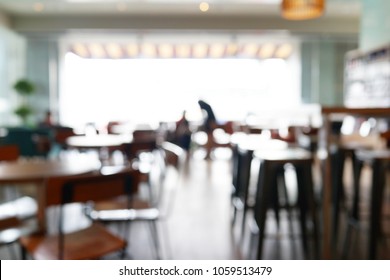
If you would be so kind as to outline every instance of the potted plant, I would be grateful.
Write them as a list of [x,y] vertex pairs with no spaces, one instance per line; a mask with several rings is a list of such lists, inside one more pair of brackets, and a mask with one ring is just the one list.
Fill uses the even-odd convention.
[[26,79],[20,79],[15,83],[13,87],[17,93],[18,93],[21,98],[21,103],[14,111],[15,114],[21,119],[23,124],[27,126],[29,116],[33,113],[33,109],[29,106],[28,101],[28,96],[32,95],[35,91],[35,85],[30,81]]

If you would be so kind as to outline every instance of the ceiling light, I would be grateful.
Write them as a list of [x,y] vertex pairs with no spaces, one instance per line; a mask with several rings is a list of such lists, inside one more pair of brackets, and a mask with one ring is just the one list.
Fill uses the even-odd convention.
[[169,44],[161,44],[158,48],[159,56],[163,58],[172,58],[173,56],[173,46]]
[[279,47],[275,53],[275,57],[284,59],[289,57],[291,54],[293,49],[291,45],[289,44],[284,44],[280,46]]
[[126,51],[128,56],[131,57],[137,57],[139,54],[139,48],[137,44],[133,43],[134,44],[130,44],[126,46]]
[[325,0],[283,0],[281,5],[282,11],[282,15],[285,19],[292,20],[304,20],[318,18],[323,14],[325,6]]
[[110,58],[118,59],[123,57],[122,49],[121,48],[118,44],[111,43],[106,46],[107,53],[109,54]]
[[198,58],[205,58],[207,55],[208,50],[208,46],[205,44],[199,43],[193,46],[193,57]]
[[255,56],[257,54],[258,50],[258,45],[253,43],[252,43],[244,45],[243,54],[247,56]]
[[275,49],[275,45],[274,45],[270,43],[265,43],[267,44],[262,45],[260,50],[259,53],[259,57],[263,59],[271,58],[273,56]]
[[89,56],[89,53],[87,49],[84,44],[78,43],[73,46],[73,52],[77,55],[81,57],[85,57],[84,58]]
[[142,54],[147,57],[155,57],[156,55],[156,46],[154,44],[148,43],[144,43],[142,46]]
[[38,2],[34,4],[33,7],[34,11],[37,12],[42,12],[44,9],[44,4],[39,2]]
[[189,45],[183,44],[181,44],[176,46],[176,56],[180,58],[186,58],[190,57],[191,51],[191,49]]
[[94,43],[89,46],[89,50],[91,54],[92,57],[98,58],[102,58],[106,55],[104,49],[101,44],[95,43]]
[[235,43],[231,43],[227,46],[226,51],[226,55],[229,56],[233,56],[237,55],[238,49],[238,45]]
[[200,11],[205,12],[207,12],[209,9],[209,4],[206,2],[201,2],[199,5],[199,7]]
[[116,7],[119,12],[123,12],[127,11],[128,7],[125,3],[118,3]]
[[215,58],[221,58],[224,54],[225,50],[225,46],[222,44],[218,44],[220,43],[211,45],[209,53],[210,57]]

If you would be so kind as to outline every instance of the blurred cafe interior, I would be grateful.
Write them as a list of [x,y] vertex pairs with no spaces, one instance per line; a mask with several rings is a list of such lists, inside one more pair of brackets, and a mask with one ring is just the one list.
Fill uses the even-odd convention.
[[94,0],[0,0],[0,259],[91,259],[114,260],[122,259],[297,260],[361,260],[390,258],[390,187],[388,174],[390,158],[390,40],[390,1],[379,0]]

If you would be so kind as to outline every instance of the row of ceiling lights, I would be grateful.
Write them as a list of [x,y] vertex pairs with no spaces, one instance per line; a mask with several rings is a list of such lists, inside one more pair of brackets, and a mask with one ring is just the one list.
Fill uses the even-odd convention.
[[107,58],[112,59],[135,58],[145,57],[150,58],[215,58],[238,57],[256,58],[258,59],[279,58],[286,59],[292,54],[293,48],[291,44],[287,43],[280,44],[268,43],[261,44],[251,43],[240,45],[233,43],[226,44],[220,43],[208,44],[204,43],[190,44],[171,44],[165,43],[159,44],[147,43],[139,44],[133,43],[124,45],[113,43],[104,44],[96,43],[85,44],[81,43],[75,43],[70,48],[71,51],[81,57],[86,58]]
[[[33,10],[38,13],[40,13],[44,11],[45,10],[45,6],[44,4],[40,2],[37,2],[33,4]],[[199,9],[201,12],[205,12],[209,11],[210,7],[210,4],[207,2],[201,2],[199,5]],[[121,2],[123,3],[117,3],[116,6],[117,11],[122,12],[124,12],[128,10],[128,4]]]

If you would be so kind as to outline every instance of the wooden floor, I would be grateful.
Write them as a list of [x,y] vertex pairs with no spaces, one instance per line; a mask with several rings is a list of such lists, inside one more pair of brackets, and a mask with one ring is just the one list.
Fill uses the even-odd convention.
[[[182,180],[176,194],[171,215],[159,223],[159,236],[162,259],[197,260],[201,259],[214,260],[253,259],[256,253],[256,235],[251,235],[251,212],[247,221],[244,235],[241,234],[241,219],[239,215],[235,227],[231,223],[231,215],[232,211],[230,202],[231,186],[231,165],[228,151],[220,151],[213,160],[205,160],[198,154],[194,154],[188,162],[185,168]],[[282,220],[278,231],[273,214],[269,213],[267,225],[267,233],[264,248],[263,259],[305,259],[302,252],[298,226],[296,220],[289,224],[286,212],[281,212]],[[129,244],[126,259],[156,259],[156,253],[148,225],[147,223],[138,222],[132,224],[129,233]],[[361,245],[366,235],[363,230],[354,240],[349,259],[365,259],[365,251]],[[74,218],[69,223],[68,228],[76,228],[81,225],[89,222],[82,217],[80,206],[76,205],[68,210],[73,212]],[[17,244],[10,248],[0,247],[0,259],[11,259],[20,257]],[[380,246],[380,259],[390,259],[390,246],[383,241]],[[338,248],[335,258],[341,259],[340,251],[346,223],[342,222]],[[112,230],[121,233],[120,226],[112,225]],[[110,255],[107,259],[117,259],[118,255]],[[346,215],[342,213],[342,220]],[[10,254],[13,249],[14,255]]]

